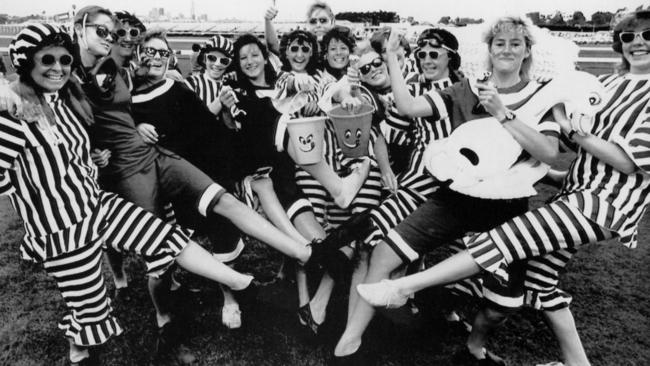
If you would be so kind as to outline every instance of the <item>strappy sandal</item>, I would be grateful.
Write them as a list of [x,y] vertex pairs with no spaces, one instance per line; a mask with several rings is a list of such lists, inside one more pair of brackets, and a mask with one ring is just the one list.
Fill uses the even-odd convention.
[[299,308],[297,312],[300,324],[308,328],[314,335],[318,335],[318,330],[321,324],[316,323],[316,322],[313,318],[311,310],[310,302]]

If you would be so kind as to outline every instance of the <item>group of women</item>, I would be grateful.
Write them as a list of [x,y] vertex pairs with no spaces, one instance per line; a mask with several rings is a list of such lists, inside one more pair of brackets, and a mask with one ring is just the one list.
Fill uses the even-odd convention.
[[[528,121],[516,114],[545,83],[528,77],[535,42],[528,19],[501,17],[484,34],[489,62],[485,80],[463,78],[458,39],[449,31],[437,28],[424,30],[413,51],[397,30],[379,30],[367,40],[356,41],[349,28],[335,25],[333,12],[319,1],[308,8],[306,29],[293,30],[278,39],[272,22],[279,11],[273,6],[265,12],[265,39],[245,33],[233,42],[222,36],[211,37],[199,51],[198,62],[204,70],[183,80],[171,66],[173,52],[163,31],[149,30],[133,15],[90,5],[76,13],[72,38],[55,24],[29,24],[11,41],[10,58],[20,79],[0,91],[0,192],[9,195],[25,226],[22,257],[41,263],[56,282],[69,310],[59,325],[69,342],[71,365],[97,363],[93,348],[123,331],[114,316],[101,269],[103,251],[113,271],[116,302],[130,290],[121,253],[134,252],[145,260],[158,329],[157,356],[190,365],[196,358],[183,342],[169,304],[170,293],[178,286],[172,275],[175,265],[219,283],[225,296],[220,319],[230,329],[242,325],[240,301],[253,291],[252,277],[229,268],[245,247],[242,233],[258,239],[294,260],[298,295],[297,318],[311,332],[317,335],[335,285],[349,285],[347,322],[330,361],[334,364],[362,365],[372,362],[361,341],[376,306],[403,307],[412,294],[427,287],[452,284],[451,291],[470,280],[474,294],[485,298],[465,345],[457,352],[453,364],[504,365],[505,361],[485,349],[488,335],[513,311],[526,304],[542,310],[559,342],[565,365],[589,365],[569,308],[570,296],[557,288],[559,273],[582,244],[614,238],[634,248],[637,226],[648,201],[648,136],[644,124],[648,116],[650,65],[650,11],[636,11],[615,27],[613,48],[624,57],[621,72],[600,78],[606,90],[602,109],[587,129],[556,107],[537,121]],[[524,151],[517,161],[551,164],[558,156],[560,139],[578,150],[555,201],[528,213],[527,198],[486,199],[458,193],[426,171],[426,148],[434,141],[447,138],[459,125],[485,117],[494,117]],[[324,146],[320,162],[300,164],[296,143],[286,130],[292,119],[326,115],[335,104],[353,112],[365,103],[373,109],[368,147],[361,155],[346,155],[334,124],[327,119],[323,134],[299,142]],[[464,245],[455,256],[420,272],[423,254],[465,238]],[[209,252],[189,238],[196,234],[209,238]],[[316,290],[309,291],[307,276],[321,276]],[[447,319],[459,320],[452,310]]]

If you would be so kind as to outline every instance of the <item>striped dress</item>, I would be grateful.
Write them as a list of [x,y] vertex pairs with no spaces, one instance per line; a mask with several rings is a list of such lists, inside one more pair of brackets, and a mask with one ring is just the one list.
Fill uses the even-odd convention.
[[649,202],[650,182],[650,75],[627,75],[608,75],[600,78],[607,90],[603,109],[596,115],[591,134],[601,139],[618,145],[636,165],[636,172],[624,174],[581,147],[570,168],[561,191],[552,203],[515,218],[488,232],[475,235],[469,240],[468,247],[470,253],[481,267],[502,279],[507,278],[505,270],[512,261],[554,253],[564,249],[573,251],[582,245],[616,237],[625,247],[636,248],[638,224]]
[[149,275],[158,276],[169,267],[188,242],[188,238],[178,228],[167,225],[142,209],[112,194],[100,190],[96,181],[97,169],[90,157],[90,141],[77,115],[57,94],[46,94],[47,108],[52,110],[55,121],[51,122],[43,115],[35,123],[15,119],[3,112],[0,118],[0,192],[9,195],[13,206],[23,220],[25,235],[20,247],[22,258],[42,263],[48,275],[54,278],[68,310],[58,327],[77,345],[86,346],[101,344],[123,331],[112,314],[101,263],[103,247],[107,245],[119,252],[130,251],[144,257]]
[[211,104],[213,101],[217,99],[221,91],[223,84],[221,80],[215,80],[209,77],[205,73],[201,73],[203,74],[192,75],[185,79],[185,83],[188,87],[196,93],[203,102],[207,105]]
[[[382,131],[387,140],[399,144],[407,144],[413,147],[406,169],[397,176],[399,187],[398,191],[384,200],[380,205],[371,211],[372,222],[375,229],[364,241],[368,244],[374,246],[396,225],[421,205],[427,198],[436,188],[436,183],[434,179],[424,168],[423,155],[426,148],[431,141],[446,137],[450,134],[452,127],[448,117],[439,120],[428,117],[416,118],[413,122],[398,113],[391,93],[384,95],[386,106],[386,122],[382,127]],[[427,81],[409,84],[409,92],[416,97],[422,95],[432,90],[441,90],[453,84],[448,77],[434,82]]]

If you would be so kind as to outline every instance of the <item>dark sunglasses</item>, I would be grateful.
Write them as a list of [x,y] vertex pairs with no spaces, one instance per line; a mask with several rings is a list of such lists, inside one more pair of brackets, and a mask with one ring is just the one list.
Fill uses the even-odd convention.
[[382,59],[378,57],[374,59],[369,63],[359,67],[359,70],[362,75],[365,75],[369,73],[371,69],[371,67],[375,67],[376,68],[380,67],[383,63]]
[[148,57],[155,57],[156,53],[158,53],[159,54],[161,58],[166,58],[170,57],[171,52],[169,50],[163,49],[158,49],[150,47],[146,47],[142,48],[141,52]]
[[434,48],[441,48],[447,50],[447,51],[452,53],[456,53],[456,51],[438,41],[437,39],[425,39],[418,42],[417,43],[418,48],[421,48],[426,46],[430,46]]
[[86,27],[94,27],[97,36],[103,39],[107,39],[111,35],[111,31],[106,26],[98,24],[86,24]]
[[645,30],[641,32],[622,32],[619,34],[619,38],[622,43],[629,43],[633,42],[636,37],[639,36],[645,41],[650,41],[650,30]]
[[215,55],[209,54],[205,56],[207,60],[214,63],[215,62],[220,64],[224,66],[228,66],[231,62],[231,59],[227,57],[219,57]]
[[331,22],[329,18],[312,18],[310,19],[309,20],[309,24],[316,25],[317,23],[324,24]]
[[304,46],[293,45],[295,46],[291,46],[289,49],[292,53],[296,53],[300,50],[302,50],[303,53],[308,53],[311,51],[311,47],[303,45]]
[[434,51],[419,51],[416,53],[416,57],[423,60],[424,59],[425,59],[427,55],[432,59],[435,60],[439,58],[441,54],[440,52]]
[[132,28],[128,29],[128,31],[126,29],[120,28],[115,33],[117,36],[121,38],[127,36],[127,31],[129,35],[133,38],[137,37],[141,34],[140,29],[136,28]]
[[54,55],[50,54],[46,54],[42,56],[39,63],[45,66],[51,66],[55,64],[57,62],[62,66],[68,66],[72,64],[73,60],[72,56],[68,55],[62,55],[58,60]]

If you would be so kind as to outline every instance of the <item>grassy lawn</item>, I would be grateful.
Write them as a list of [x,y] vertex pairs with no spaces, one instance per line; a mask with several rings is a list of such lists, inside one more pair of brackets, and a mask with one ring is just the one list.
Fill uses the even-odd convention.
[[[644,220],[638,249],[632,251],[613,243],[592,245],[581,250],[571,264],[560,286],[574,296],[573,311],[588,354],[594,365],[650,365],[650,285],[648,220]],[[235,332],[227,329],[220,324],[219,293],[214,285],[204,285],[200,293],[189,293],[178,300],[177,308],[189,334],[188,343],[198,354],[202,365],[324,365],[343,326],[345,303],[345,295],[341,292],[335,294],[323,332],[317,339],[310,338],[298,327],[295,311],[297,301],[293,290],[294,285],[286,281],[275,281],[262,289],[259,300],[253,309],[244,313],[244,326]],[[64,365],[68,346],[55,325],[64,310],[61,299],[52,282],[40,267],[19,260],[18,249],[22,228],[7,199],[2,197],[0,204],[0,365]],[[464,341],[463,334],[447,332],[434,301],[422,303],[420,317],[399,321],[399,314],[376,318],[365,340],[378,356],[380,365],[451,365],[451,356]],[[137,295],[130,301],[116,308],[116,312],[127,332],[101,347],[103,364],[108,365],[145,365],[149,363],[155,337],[153,310],[147,295],[143,267],[136,259],[129,259],[128,272]],[[557,345],[539,313],[525,309],[510,319],[492,339],[490,349],[508,359],[510,365],[533,365],[559,359]],[[253,272],[263,280],[273,279],[281,257],[256,243],[250,243],[240,269]],[[476,309],[476,304],[470,301],[463,308],[470,317]]]

